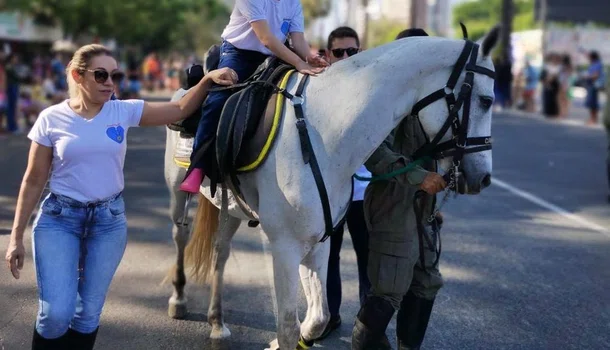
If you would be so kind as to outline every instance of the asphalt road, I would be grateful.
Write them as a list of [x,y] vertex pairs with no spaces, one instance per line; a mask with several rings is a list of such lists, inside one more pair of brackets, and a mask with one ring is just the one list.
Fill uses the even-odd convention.
[[[541,119],[500,113],[494,117],[494,184],[481,195],[454,199],[446,205],[441,270],[445,278],[445,286],[439,294],[424,345],[424,349],[610,349],[610,206],[607,201],[608,187],[605,174],[606,134],[602,129],[552,123]],[[190,313],[187,320],[175,321],[165,313],[172,286],[161,283],[175,256],[167,214],[168,196],[163,177],[164,128],[131,129],[125,171],[129,234],[128,248],[110,290],[103,316],[96,349],[263,349],[275,336],[275,321],[271,280],[271,258],[264,251],[264,236],[257,230],[243,226],[235,237],[232,254],[227,266],[224,306],[225,319],[232,332],[231,341],[213,344],[208,339],[210,328],[206,322],[209,288],[191,284],[187,286]],[[4,265],[0,269],[0,350],[28,349],[37,307],[36,288],[29,235],[26,244],[28,256],[21,280],[13,281]],[[3,137],[0,141],[0,247],[4,255],[19,184],[26,164],[28,140],[23,135]],[[347,233],[342,254],[342,270],[344,293],[342,309],[343,324],[337,333],[316,346],[331,349],[349,349],[353,320],[358,308],[355,256]],[[301,297],[301,318],[306,307]],[[394,324],[387,333],[393,338]]]

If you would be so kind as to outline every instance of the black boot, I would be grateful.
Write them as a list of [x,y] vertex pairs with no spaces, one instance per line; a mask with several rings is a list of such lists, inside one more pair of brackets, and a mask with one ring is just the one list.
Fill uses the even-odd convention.
[[64,342],[66,337],[66,335],[61,336],[61,337],[53,339],[49,339],[43,338],[34,328],[31,350],[64,350],[65,346]]
[[381,344],[386,329],[394,313],[394,307],[388,301],[376,296],[370,296],[360,310],[357,316],[354,327],[352,337],[352,350],[366,350],[385,349],[386,347]]
[[65,350],[93,350],[98,330],[98,328],[91,333],[85,334],[86,333],[81,333],[72,329],[69,329],[66,335],[66,345]]
[[397,316],[397,326],[396,330],[397,336],[397,350],[418,350],[422,344],[435,300],[429,300],[417,297],[410,291],[403,297],[400,309]]

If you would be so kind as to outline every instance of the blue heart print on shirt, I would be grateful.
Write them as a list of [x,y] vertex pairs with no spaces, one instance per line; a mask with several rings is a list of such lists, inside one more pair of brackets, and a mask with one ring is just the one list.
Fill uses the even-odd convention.
[[120,125],[116,127],[109,127],[106,131],[107,136],[112,140],[120,144],[123,142],[124,138],[124,130]]
[[281,32],[285,35],[287,35],[289,31],[290,27],[290,21],[288,20],[284,20],[281,27]]

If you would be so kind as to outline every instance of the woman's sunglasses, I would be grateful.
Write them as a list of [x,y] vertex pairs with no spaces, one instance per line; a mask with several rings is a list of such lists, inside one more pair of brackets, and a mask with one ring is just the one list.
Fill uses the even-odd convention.
[[332,49],[331,51],[336,58],[342,58],[344,55],[344,53],[348,53],[346,54],[350,57],[354,55],[359,52],[359,49],[357,48],[348,48],[344,49],[341,48],[337,49]]
[[94,75],[94,79],[97,83],[102,84],[103,84],[108,80],[109,76],[111,77],[112,81],[116,84],[121,82],[121,81],[124,77],[124,73],[117,71],[110,74],[104,69],[99,69],[91,70],[87,69],[86,71],[92,72]]

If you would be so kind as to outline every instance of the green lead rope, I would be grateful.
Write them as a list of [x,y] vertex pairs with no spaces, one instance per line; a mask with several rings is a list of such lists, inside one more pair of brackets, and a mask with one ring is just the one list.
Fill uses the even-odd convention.
[[396,170],[389,173],[376,176],[368,177],[363,177],[356,174],[353,175],[353,178],[360,181],[368,181],[372,182],[391,179],[396,176],[413,170],[418,166],[427,161],[431,159],[430,157],[423,157],[418,159],[411,162],[404,167]]

